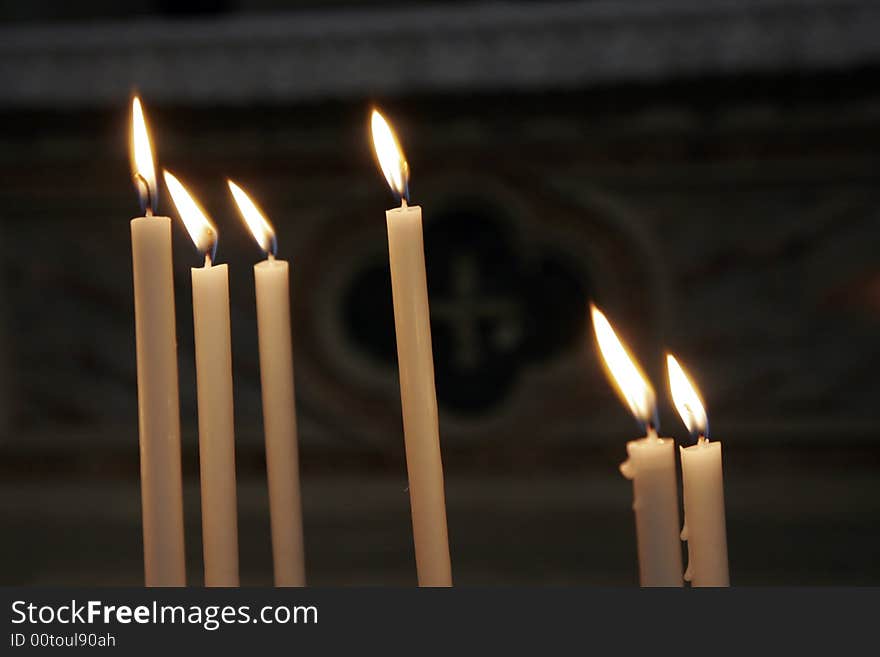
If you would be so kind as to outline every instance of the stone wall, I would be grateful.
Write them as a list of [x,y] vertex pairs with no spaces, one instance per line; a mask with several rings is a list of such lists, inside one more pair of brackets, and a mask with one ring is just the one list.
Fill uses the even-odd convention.
[[[662,351],[673,349],[702,386],[715,436],[725,441],[733,578],[743,583],[875,583],[877,463],[874,368],[879,355],[878,165],[880,113],[869,2],[686,5],[662,13],[631,3],[617,15],[598,2],[546,14],[567,41],[511,28],[528,10],[497,16],[485,9],[478,27],[495,35],[475,50],[455,50],[464,9],[441,15],[437,47],[413,62],[369,31],[358,67],[375,58],[395,58],[408,74],[379,78],[325,72],[301,89],[290,59],[310,50],[297,41],[277,51],[258,46],[260,29],[287,35],[320,28],[345,34],[344,13],[242,23],[258,32],[241,40],[240,67],[225,68],[230,52],[216,57],[204,80],[176,67],[192,55],[209,59],[237,23],[172,23],[167,37],[177,52],[153,75],[146,64],[130,78],[119,54],[123,36],[153,34],[162,24],[4,29],[0,77],[0,515],[14,537],[0,548],[0,581],[136,583],[140,575],[136,397],[128,219],[138,212],[127,155],[128,83],[141,81],[160,163],[179,175],[210,211],[220,230],[219,260],[230,264],[244,582],[263,583],[270,577],[252,266],[261,256],[234,211],[223,179],[229,175],[254,194],[276,224],[280,256],[292,261],[297,386],[311,574],[315,583],[410,583],[412,568],[383,210],[394,203],[371,157],[367,124],[369,108],[378,102],[397,127],[412,166],[412,198],[425,208],[427,258],[454,562],[463,583],[624,583],[635,579],[628,485],[615,474],[624,446],[639,430],[613,394],[598,363],[586,311],[590,298],[601,304],[656,383],[665,432],[687,440],[664,390]],[[201,262],[178,223],[174,245],[190,572],[199,579],[197,440],[189,270]],[[634,47],[591,65],[551,66],[553,47],[626,33]],[[732,48],[728,36],[762,27],[775,47]],[[277,55],[284,82],[271,93],[272,58]],[[394,10],[397,20],[416,21],[435,14]],[[460,56],[463,68],[424,65]],[[414,70],[426,71],[423,87],[407,84]],[[817,33],[835,47],[805,47]],[[195,33],[209,41],[203,49],[183,40]],[[515,63],[504,76],[488,63]],[[319,50],[318,63],[343,55]],[[521,36],[537,50],[510,45]],[[479,81],[498,72],[496,88]]]

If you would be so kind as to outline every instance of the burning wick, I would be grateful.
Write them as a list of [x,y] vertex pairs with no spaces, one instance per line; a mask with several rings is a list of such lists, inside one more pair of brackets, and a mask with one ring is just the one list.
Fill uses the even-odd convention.
[[141,209],[145,216],[150,217],[154,216],[152,198],[149,187],[145,178],[138,172],[133,173],[133,179],[136,186]]
[[257,205],[240,186],[231,180],[227,179],[228,186],[241,215],[261,249],[266,254],[268,261],[274,261],[277,253],[277,238],[273,227],[262,210]]
[[410,199],[409,190],[409,166],[396,135],[390,125],[378,110],[373,109],[371,120],[371,126],[374,149],[381,169],[393,193],[399,198],[402,208],[406,208]]
[[218,233],[205,212],[198,203],[174,175],[166,170],[163,171],[165,182],[177,210],[196,248],[205,254],[205,266],[210,267],[215,259],[218,241]]
[[622,400],[629,408],[634,418],[646,430],[648,438],[657,437],[658,419],[655,392],[635,360],[628,352],[604,314],[596,305],[591,303],[590,308],[595,336],[606,372]]
[[709,425],[705,406],[693,382],[672,354],[667,354],[667,366],[670,389],[675,405],[690,434],[697,437],[697,444],[704,444],[709,442]]
[[153,216],[153,211],[156,204],[158,187],[156,184],[155,167],[151,144],[142,106],[139,98],[135,96],[132,100],[132,146],[131,150],[132,160],[132,176],[137,190],[142,211],[148,217]]

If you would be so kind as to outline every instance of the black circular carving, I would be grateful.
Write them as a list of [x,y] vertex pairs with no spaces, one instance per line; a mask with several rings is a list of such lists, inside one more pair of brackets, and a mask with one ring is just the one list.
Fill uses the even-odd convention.
[[[514,243],[509,225],[502,213],[482,203],[467,202],[448,207],[467,208],[442,211],[425,224],[425,245],[437,392],[440,405],[457,413],[475,415],[489,412],[509,394],[525,364],[550,359],[575,345],[575,340],[583,335],[588,295],[587,280],[556,252]],[[355,347],[387,367],[396,367],[396,351],[389,267],[383,258],[366,263],[352,281],[343,298],[343,314],[347,334]]]

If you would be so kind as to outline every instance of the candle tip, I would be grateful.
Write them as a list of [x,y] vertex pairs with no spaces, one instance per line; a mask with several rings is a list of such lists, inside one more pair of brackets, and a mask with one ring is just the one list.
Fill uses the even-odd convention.
[[704,404],[696,387],[691,379],[681,366],[678,361],[671,353],[667,353],[667,368],[670,391],[676,408],[692,437],[697,436],[699,441],[707,439],[709,426],[708,419]]
[[227,183],[240,214],[249,228],[253,236],[264,253],[272,260],[277,253],[277,241],[274,229],[263,212],[244,190],[231,179],[227,179]]
[[409,182],[410,172],[408,163],[396,135],[390,125],[380,112],[374,108],[371,117],[371,128],[374,151],[376,155],[381,169],[393,193],[399,197],[404,208],[409,198]]
[[653,388],[637,363],[630,355],[608,320],[595,304],[590,303],[590,308],[594,332],[605,369],[616,390],[638,422],[649,431],[657,425],[656,395]]
[[138,96],[134,96],[132,100],[131,147],[131,160],[132,176],[139,198],[142,210],[146,216],[151,216],[157,204],[158,190],[156,179],[155,166],[149,134],[141,102]]
[[163,175],[174,205],[194,244],[199,251],[210,256],[212,261],[215,259],[218,240],[218,232],[204,211],[195,199],[173,174],[167,170],[163,170]]

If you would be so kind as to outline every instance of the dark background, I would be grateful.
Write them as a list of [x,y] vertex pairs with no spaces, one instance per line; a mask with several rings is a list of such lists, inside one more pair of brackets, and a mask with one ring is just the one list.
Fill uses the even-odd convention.
[[[698,381],[724,452],[731,576],[734,584],[879,584],[880,453],[876,371],[880,354],[880,88],[880,8],[868,0],[698,0],[558,3],[282,2],[247,0],[55,3],[0,1],[0,527],[0,584],[138,584],[142,578],[136,389],[129,219],[139,213],[128,162],[129,98],[136,89],[143,97],[159,162],[179,175],[211,213],[221,233],[217,260],[230,263],[242,584],[270,584],[272,576],[251,265],[262,257],[233,208],[223,178],[232,176],[254,195],[276,224],[280,256],[292,261],[295,350],[308,575],[312,585],[415,584],[393,333],[384,213],[394,202],[373,160],[368,133],[369,108],[378,104],[397,128],[411,164],[413,202],[423,205],[453,569],[457,584],[636,584],[637,576],[630,485],[616,471],[638,429],[603,377],[586,314],[590,298],[602,305],[657,387],[663,434],[689,441],[666,393],[662,352],[672,349]],[[190,272],[200,258],[175,218],[175,264],[189,581],[202,582]]]

